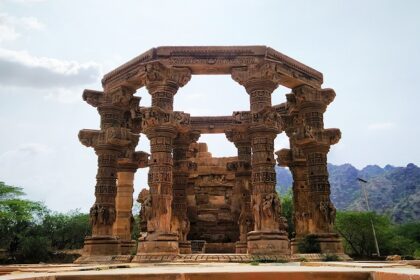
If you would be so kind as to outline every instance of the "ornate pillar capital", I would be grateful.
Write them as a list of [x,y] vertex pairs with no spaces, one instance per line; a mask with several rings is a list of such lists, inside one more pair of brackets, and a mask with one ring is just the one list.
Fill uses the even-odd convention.
[[188,131],[184,132],[179,132],[177,136],[174,140],[174,146],[187,146],[187,150],[191,143],[193,143],[197,142],[201,135],[199,131]]
[[266,63],[255,65],[251,65],[247,67],[233,68],[231,72],[232,78],[240,84],[243,85],[250,96],[251,109],[251,113],[257,112],[267,107],[271,107],[271,93],[277,88],[282,75],[277,72],[275,64],[268,62],[264,62]]
[[140,111],[142,122],[142,129],[145,134],[150,138],[149,134],[157,131],[158,130],[162,131],[167,130],[174,134],[172,138],[176,137],[178,131],[182,133],[187,133],[190,129],[190,114],[179,111],[172,112],[164,110],[159,107],[151,106],[153,107],[142,108]]
[[115,150],[119,150],[130,145],[137,145],[138,139],[139,136],[130,132],[130,130],[125,128],[119,127],[110,127],[104,130],[100,130],[84,129],[79,131],[78,137],[80,142],[87,147],[92,147],[96,150],[105,149]]
[[154,62],[145,65],[144,72],[144,84],[146,85],[147,89],[152,96],[152,106],[156,106],[169,111],[173,111],[173,97],[176,93],[178,89],[188,83],[191,78],[191,72],[189,68],[169,68],[165,66],[158,62]]
[[82,96],[83,100],[89,104],[90,105],[96,108],[97,107],[101,105],[104,101],[104,92],[102,91],[100,91],[85,89],[83,92]]
[[334,90],[329,88],[323,89],[317,89],[307,85],[302,85],[292,89],[292,93],[287,95],[287,99],[290,107],[296,106],[300,110],[307,111],[316,110],[324,112],[326,108],[334,99],[336,95]]
[[[105,91],[104,95],[106,104],[115,106],[120,107],[125,109],[129,109],[132,102],[133,96],[133,94],[137,91],[133,88],[132,88],[124,86],[120,86],[115,88]],[[137,98],[134,99],[138,99],[138,96]]]
[[278,83],[282,76],[282,74],[278,72],[276,64],[269,62],[265,62],[265,63],[253,65],[246,67],[233,68],[231,72],[232,77],[235,81],[244,86],[250,95],[254,90],[259,90],[264,89],[272,92],[278,87]]
[[246,131],[241,131],[232,129],[225,131],[226,138],[231,142],[235,144],[235,146],[240,143],[250,143],[251,140],[248,132]]

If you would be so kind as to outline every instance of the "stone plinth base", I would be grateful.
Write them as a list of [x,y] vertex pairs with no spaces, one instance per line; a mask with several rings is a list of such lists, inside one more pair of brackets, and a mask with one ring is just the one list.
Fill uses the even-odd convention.
[[205,244],[205,248],[204,253],[209,254],[234,254],[236,249],[236,244],[232,242],[218,243],[217,243],[210,242]]
[[[179,254],[178,237],[177,235],[169,233],[165,234],[161,234],[153,236],[146,236],[139,238],[137,253],[137,255],[133,258],[133,262],[143,262],[145,256],[167,256],[169,257],[163,261],[170,260],[170,256],[176,257]],[[156,240],[146,240],[153,237]]]
[[134,240],[121,240],[121,246],[120,244],[121,250],[121,255],[130,255],[135,253],[136,247],[136,241]]
[[335,254],[329,254],[310,253],[306,254],[292,254],[291,259],[291,261],[310,262],[327,261],[327,258],[331,255],[338,257],[338,261],[349,261],[353,260],[346,254],[342,253]]
[[107,264],[124,263],[128,263],[132,261],[133,256],[129,255],[119,255],[107,256],[93,255],[91,256],[82,256],[77,259],[74,263],[79,264]]
[[[316,237],[314,238],[315,242],[319,244],[320,252],[318,253],[323,254],[344,254],[344,251],[342,243],[340,238],[338,234],[334,233],[322,233],[320,234],[311,234]],[[303,238],[295,238],[291,240],[291,250],[292,254],[293,254],[306,253],[304,252],[299,252],[298,244],[300,243]]]
[[110,236],[96,236],[92,237],[90,236],[85,238],[83,252],[83,256],[100,255],[104,256],[119,255],[120,253],[120,240],[114,237]]
[[191,254],[192,252],[191,246],[191,242],[189,241],[180,241],[179,244],[179,250],[180,254]]
[[238,241],[237,243],[236,241],[235,248],[235,253],[238,254],[246,254],[247,252],[247,244],[246,242],[242,242]]
[[290,256],[289,240],[286,232],[282,231],[250,231],[247,236],[247,246],[248,254],[255,255],[279,255]]
[[110,236],[96,236],[92,237],[90,236],[85,238],[83,251],[82,256],[75,261],[75,263],[106,263],[113,262],[113,258],[121,254],[121,244],[120,240],[114,237]]

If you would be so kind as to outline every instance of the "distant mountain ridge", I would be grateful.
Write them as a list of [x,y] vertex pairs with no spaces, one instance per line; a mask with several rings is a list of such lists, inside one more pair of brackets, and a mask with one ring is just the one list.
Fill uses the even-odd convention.
[[[365,184],[368,195],[370,208],[377,213],[390,215],[393,221],[400,223],[404,222],[420,220],[420,168],[414,164],[410,163],[405,167],[398,167],[387,165],[383,168],[377,165],[369,165],[360,170],[349,164],[338,165],[328,164],[329,177],[331,188],[331,199],[338,210],[366,210],[366,206],[360,184]],[[277,189],[281,194],[286,192],[292,187],[292,176],[288,169],[276,166],[277,180]],[[367,183],[358,182],[357,178],[361,178],[367,181]]]

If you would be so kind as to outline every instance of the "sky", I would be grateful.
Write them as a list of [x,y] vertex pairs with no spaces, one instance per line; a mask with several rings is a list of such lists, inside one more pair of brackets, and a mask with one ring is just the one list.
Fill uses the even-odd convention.
[[[359,169],[369,164],[404,166],[411,162],[420,166],[420,150],[418,146],[420,113],[420,1],[360,0],[300,0],[286,1],[242,0],[116,1],[94,0],[0,0],[0,180],[12,185],[23,187],[30,199],[41,201],[54,211],[87,210],[93,204],[96,169],[96,157],[93,150],[80,144],[77,137],[78,131],[83,128],[96,129],[100,126],[97,110],[81,100],[84,88],[101,90],[100,80],[104,74],[152,47],[171,45],[267,45],[323,73],[325,87],[333,87],[337,95],[324,114],[325,128],[338,127],[342,132],[342,140],[331,148],[328,161],[334,164],[351,163]],[[249,98],[244,89],[227,76],[193,76],[190,82],[175,95],[174,109],[188,112],[192,115],[230,115],[233,111],[249,109]],[[208,143],[210,152],[215,156],[229,156],[237,154],[234,147],[223,135],[203,135],[200,140]],[[147,185],[147,169],[139,169],[136,174],[134,197]],[[283,103],[288,89],[280,86],[273,94],[273,104]],[[275,141],[275,150],[288,147],[288,139],[282,133]],[[150,97],[145,89],[141,89],[135,94],[142,97],[141,106],[150,106]],[[149,143],[145,135],[141,135],[138,150],[149,151]]]

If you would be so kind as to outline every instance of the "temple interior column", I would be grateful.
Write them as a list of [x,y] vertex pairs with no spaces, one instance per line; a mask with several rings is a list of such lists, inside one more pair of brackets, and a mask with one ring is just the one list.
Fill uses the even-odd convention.
[[291,248],[292,254],[298,253],[298,242],[304,237],[309,234],[313,223],[312,214],[310,207],[310,191],[308,186],[307,167],[306,159],[302,151],[293,144],[293,141],[290,141],[290,149],[282,149],[276,152],[278,156],[278,162],[280,166],[288,167],[292,174],[293,182],[292,188],[293,194],[293,220],[295,236],[291,241]]
[[248,253],[256,255],[283,255],[287,257],[290,254],[288,237],[284,225],[284,219],[281,218],[281,206],[279,198],[275,189],[276,182],[276,178],[274,154],[274,140],[280,131],[277,114],[271,105],[271,95],[278,85],[274,80],[276,76],[275,70],[272,65],[268,63],[263,65],[241,69],[233,70],[232,75],[234,79],[245,87],[250,97],[251,121],[249,129],[252,152],[251,162],[252,168],[252,194],[251,198],[252,210],[254,218],[254,230],[248,233],[247,239]]
[[228,170],[235,170],[235,190],[238,194],[239,200],[239,214],[238,218],[239,234],[239,241],[236,242],[235,246],[236,253],[247,253],[247,235],[253,228],[253,219],[251,203],[251,194],[252,190],[251,181],[251,144],[247,131],[237,132],[239,131],[228,131],[226,134],[228,140],[234,143],[237,149],[238,157],[237,161],[228,163]]
[[136,246],[136,242],[131,238],[132,228],[134,220],[132,213],[134,185],[134,176],[138,166],[133,162],[131,163],[118,163],[117,183],[116,206],[116,219],[113,228],[113,235],[119,237],[121,241],[121,255],[130,255]]
[[145,84],[152,98],[152,108],[144,108],[143,125],[143,131],[147,136],[150,141],[151,151],[149,166],[148,182],[150,190],[151,205],[147,208],[150,213],[144,213],[148,217],[147,226],[147,234],[139,239],[138,250],[137,254],[133,261],[143,262],[143,257],[147,258],[146,254],[175,255],[179,254],[178,233],[171,228],[173,195],[173,160],[172,156],[173,146],[173,142],[178,133],[174,118],[173,105],[173,97],[176,93],[178,89],[189,81],[191,74],[188,69],[178,69],[167,68],[158,63],[154,63],[146,65],[146,77]]
[[330,198],[330,185],[328,180],[327,159],[327,155],[331,145],[337,143],[341,136],[339,129],[324,129],[323,115],[328,104],[333,101],[335,94],[331,89],[317,90],[307,86],[301,86],[293,90],[299,110],[299,119],[295,143],[302,151],[306,160],[307,176],[308,190],[309,188],[310,221],[308,224],[307,234],[315,235],[319,244],[321,253],[343,253],[343,248],[338,235],[334,231],[333,227],[335,219],[336,210]]
[[190,222],[187,215],[187,197],[186,190],[188,185],[189,171],[192,163],[187,158],[187,154],[191,143],[198,141],[199,134],[188,132],[178,134],[174,141],[173,154],[174,163],[173,178],[173,199],[172,230],[178,233],[180,254],[191,254],[191,243],[186,239],[190,229]]

